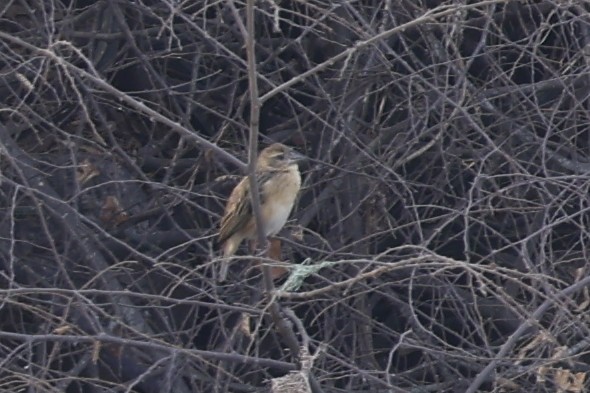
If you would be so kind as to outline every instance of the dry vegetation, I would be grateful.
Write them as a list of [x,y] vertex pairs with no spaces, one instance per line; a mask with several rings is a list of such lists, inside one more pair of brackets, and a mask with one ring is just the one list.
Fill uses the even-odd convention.
[[233,265],[231,284],[217,285],[213,277],[219,265],[214,236],[224,202],[246,160],[251,127],[245,5],[242,1],[165,0],[5,0],[0,9],[0,390],[10,392],[259,392],[278,388],[288,373],[303,382],[291,392],[577,392],[588,389],[589,356],[590,212],[590,7],[585,1],[447,1],[427,0],[321,1],[260,0],[256,2],[255,49],[260,106],[260,147],[274,140],[288,144],[312,158],[303,167],[304,187],[292,220],[282,233],[283,257],[293,264],[291,280],[271,290],[244,255]]

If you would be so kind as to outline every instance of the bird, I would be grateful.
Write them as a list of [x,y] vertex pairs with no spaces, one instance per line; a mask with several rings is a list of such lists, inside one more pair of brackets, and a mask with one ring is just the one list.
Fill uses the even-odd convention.
[[[285,224],[294,206],[295,201],[301,187],[301,175],[297,163],[306,157],[280,143],[274,143],[262,150],[257,158],[256,165],[256,178],[260,195],[260,207],[265,236],[270,237],[275,236]],[[221,220],[218,241],[222,248],[222,259],[219,277],[219,281],[225,281],[228,269],[228,258],[234,255],[243,240],[255,240],[257,236],[256,219],[251,205],[250,184],[248,176],[244,176],[232,191],[226,205],[224,214]]]

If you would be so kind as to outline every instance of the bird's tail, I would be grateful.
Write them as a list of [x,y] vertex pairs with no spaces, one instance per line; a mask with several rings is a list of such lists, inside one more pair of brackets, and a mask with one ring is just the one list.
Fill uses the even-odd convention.
[[223,282],[226,280],[228,271],[228,260],[224,258],[225,259],[221,260],[221,264],[219,273],[218,280],[219,282]]
[[241,242],[241,239],[236,239],[232,237],[223,242],[222,249],[223,259],[222,257],[221,262],[218,281],[223,282],[226,280],[229,267],[230,257],[235,254]]

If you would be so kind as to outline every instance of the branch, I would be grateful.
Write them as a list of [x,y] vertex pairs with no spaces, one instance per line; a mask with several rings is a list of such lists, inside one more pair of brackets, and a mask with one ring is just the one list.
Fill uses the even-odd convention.
[[220,147],[159,113],[155,110],[111,85],[100,77],[94,68],[91,61],[84,56],[81,52],[67,42],[62,41],[58,41],[53,45],[63,45],[76,52],[85,62],[92,73],[82,69],[68,62],[64,59],[48,49],[43,49],[30,44],[15,36],[0,31],[0,38],[29,50],[35,53],[46,57],[52,60],[59,65],[78,74],[81,77],[85,78],[105,91],[112,94],[116,98],[149,117],[149,118],[159,122],[169,127],[173,130],[200,144],[205,148],[209,149],[216,153],[221,158],[235,165],[242,170],[246,169],[246,164]]
[[[246,27],[247,33],[245,37],[246,50],[247,54],[249,88],[250,98],[250,132],[248,173],[250,185],[252,208],[256,219],[258,244],[267,244],[260,206],[260,197],[256,177],[256,163],[257,155],[260,107],[262,103],[258,95],[255,48],[254,11],[254,0],[248,0],[246,7]],[[267,299],[269,304],[270,315],[278,329],[281,336],[287,344],[293,355],[297,357],[299,353],[299,347],[296,336],[291,326],[281,315],[280,308],[278,303],[273,295],[274,287],[270,266],[262,264],[263,281]]]
[[557,293],[553,296],[545,300],[519,327],[508,339],[502,346],[496,355],[480,373],[476,377],[466,391],[466,393],[475,393],[493,371],[499,361],[503,359],[513,347],[522,335],[542,317],[548,309],[560,300],[576,292],[588,287],[590,284],[590,276],[581,280]]
[[468,5],[464,4],[449,6],[443,5],[425,13],[423,15],[403,24],[375,35],[363,41],[356,42],[354,46],[349,48],[282,84],[274,88],[259,98],[261,103],[263,103],[277,94],[282,92],[294,85],[341,60],[345,59],[359,50],[369,46],[396,33],[404,32],[407,29],[428,22],[437,22],[435,19],[454,14],[459,11],[465,11],[492,4],[504,3],[508,0],[488,0]]

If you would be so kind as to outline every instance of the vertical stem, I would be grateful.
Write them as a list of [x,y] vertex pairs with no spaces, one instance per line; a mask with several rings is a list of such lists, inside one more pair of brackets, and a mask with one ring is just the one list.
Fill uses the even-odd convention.
[[266,245],[265,229],[260,210],[260,196],[256,176],[256,162],[258,154],[258,138],[259,128],[260,100],[258,94],[255,48],[254,13],[254,0],[248,0],[246,8],[246,32],[245,41],[247,57],[250,106],[250,124],[249,147],[248,172],[250,187],[251,203],[256,222],[258,242],[259,245]]
[[[258,93],[257,77],[255,53],[254,8],[254,0],[247,0],[246,7],[246,29],[247,33],[245,39],[247,58],[250,99],[250,130],[249,151],[248,174],[250,185],[252,209],[256,219],[258,243],[265,245],[265,250],[267,247],[267,242],[263,225],[260,206],[260,198],[258,186],[256,179],[256,165],[258,142],[259,120],[259,115],[261,103]],[[271,272],[271,268],[265,264],[261,264],[262,268],[264,287],[269,305],[270,314],[280,334],[287,344],[293,355],[297,358],[299,354],[299,346],[296,336],[288,322],[281,317],[280,306],[276,300],[272,295],[274,289],[274,285]]]

